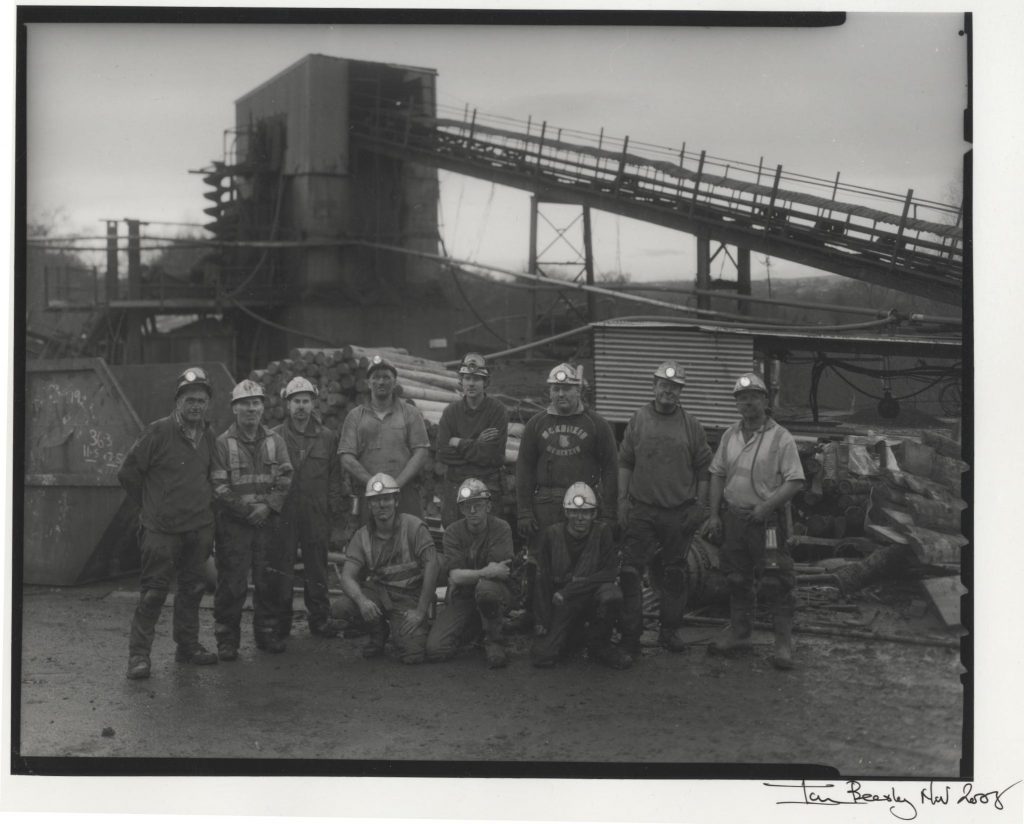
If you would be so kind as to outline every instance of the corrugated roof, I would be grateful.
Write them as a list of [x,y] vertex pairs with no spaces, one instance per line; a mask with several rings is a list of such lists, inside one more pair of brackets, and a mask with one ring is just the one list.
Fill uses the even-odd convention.
[[686,381],[681,402],[684,408],[710,428],[723,428],[734,421],[737,413],[731,391],[735,377],[753,367],[753,341],[750,335],[731,331],[709,332],[698,327],[674,325],[603,323],[596,325],[594,337],[594,367],[597,411],[611,422],[626,422],[636,410],[652,399],[653,372],[663,360],[675,359],[684,366]]
[[[954,335],[888,334],[870,331],[841,331],[817,330],[812,327],[803,328],[789,327],[776,328],[762,327],[723,327],[712,324],[653,319],[614,319],[593,323],[594,327],[676,330],[691,330],[710,335],[735,334],[759,338],[795,339],[809,341],[890,344],[896,349],[902,346],[933,346],[946,350],[962,348],[963,342],[962,336]],[[945,356],[955,356],[951,353]]]

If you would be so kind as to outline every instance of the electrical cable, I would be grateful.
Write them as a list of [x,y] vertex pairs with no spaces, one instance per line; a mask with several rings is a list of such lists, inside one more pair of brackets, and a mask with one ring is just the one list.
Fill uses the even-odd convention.
[[[254,268],[238,285],[225,294],[225,297],[233,299],[241,293],[248,285],[260,270],[270,253],[269,246],[264,251]],[[278,188],[275,209],[270,228],[268,240],[273,242],[278,226],[283,195],[285,178],[283,171],[278,172]]]
[[234,298],[230,298],[230,302],[237,308],[255,320],[271,328],[311,340],[322,343],[332,348],[342,348],[339,344],[326,338],[307,332],[284,326],[276,323],[256,313]]
[[[449,270],[452,280],[460,296],[473,315],[484,329],[491,334],[505,346],[508,347],[511,343],[496,331],[489,323],[486,319],[482,317],[464,291],[455,267],[449,263],[442,264]],[[445,258],[448,258],[446,246],[443,236],[439,238]]]

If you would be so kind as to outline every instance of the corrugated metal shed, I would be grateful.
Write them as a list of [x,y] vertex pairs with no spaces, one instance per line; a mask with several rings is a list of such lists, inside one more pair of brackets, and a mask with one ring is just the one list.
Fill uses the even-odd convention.
[[705,426],[712,429],[723,429],[738,418],[731,390],[737,376],[753,368],[753,339],[752,334],[710,330],[696,326],[642,321],[618,322],[613,321],[594,325],[594,363],[597,411],[612,423],[626,422],[636,409],[652,399],[652,375],[658,365],[666,359],[675,359],[683,365],[686,373],[686,384],[681,401],[684,408],[698,417]]

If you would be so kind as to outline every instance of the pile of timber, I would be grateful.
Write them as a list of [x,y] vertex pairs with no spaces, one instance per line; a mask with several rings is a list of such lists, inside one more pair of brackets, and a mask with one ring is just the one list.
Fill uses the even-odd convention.
[[[410,355],[406,350],[393,347],[366,347],[352,345],[339,348],[298,348],[291,350],[288,358],[270,362],[265,368],[253,370],[248,377],[263,386],[267,394],[264,422],[269,426],[275,426],[286,419],[286,405],[281,394],[292,378],[302,376],[319,389],[316,408],[322,423],[339,433],[346,417],[352,409],[371,400],[366,371],[374,355],[379,355],[394,365],[398,373],[396,394],[420,410],[424,418],[431,446],[430,460],[421,475],[427,515],[435,515],[435,485],[443,474],[443,466],[435,460],[437,432],[442,412],[447,405],[460,399],[458,375],[439,362]],[[505,489],[509,495],[513,487],[511,468],[517,457],[523,425],[512,423],[505,455],[506,472]]]
[[866,523],[869,534],[893,544],[910,547],[919,563],[937,566],[959,566],[961,548],[968,543],[961,530],[962,511],[968,506],[961,498],[961,475],[970,467],[961,458],[960,444],[941,436],[928,433],[923,436],[923,442],[907,439],[893,448],[897,464],[886,468],[873,486]]
[[[968,543],[961,530],[961,515],[967,505],[961,498],[961,474],[970,468],[961,458],[961,444],[943,436],[925,432],[920,438],[884,439],[854,439],[848,443],[829,442],[801,455],[807,479],[804,491],[794,498],[793,545],[815,544],[855,549],[864,559],[834,568],[831,576],[846,594],[915,566],[926,575],[920,582],[948,627],[959,623],[959,597],[964,593],[958,577],[962,548]],[[848,540],[852,529],[865,537]]]

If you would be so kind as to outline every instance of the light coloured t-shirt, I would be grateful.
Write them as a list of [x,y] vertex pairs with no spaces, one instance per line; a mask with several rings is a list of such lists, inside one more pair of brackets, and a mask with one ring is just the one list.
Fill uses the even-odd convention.
[[423,417],[419,410],[400,399],[395,399],[391,407],[380,418],[369,405],[361,405],[350,411],[346,417],[340,434],[338,454],[352,454],[370,474],[385,473],[395,477],[406,467],[415,448],[429,448],[429,441]]
[[733,424],[723,434],[709,470],[712,475],[725,478],[724,498],[729,505],[744,510],[751,509],[770,496],[785,482],[805,478],[795,441],[790,433],[769,417],[764,426],[748,441],[744,440],[740,422]]

